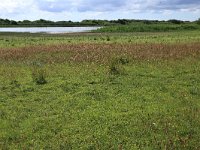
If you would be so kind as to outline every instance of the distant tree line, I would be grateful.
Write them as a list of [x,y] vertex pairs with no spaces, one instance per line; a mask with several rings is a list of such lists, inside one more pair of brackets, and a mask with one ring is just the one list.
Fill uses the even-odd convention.
[[84,20],[79,22],[65,21],[54,21],[46,20],[42,19],[33,21],[28,20],[18,21],[6,19],[0,19],[0,27],[18,27],[16,26],[23,27],[40,27],[59,26],[65,27],[78,26],[106,26],[123,25],[127,25],[137,23],[149,24],[164,23],[178,24],[191,23],[195,23],[200,24],[200,19],[199,19],[196,21],[191,22],[187,21],[184,21],[173,19],[167,21],[149,20],[143,20],[127,19],[109,20]]

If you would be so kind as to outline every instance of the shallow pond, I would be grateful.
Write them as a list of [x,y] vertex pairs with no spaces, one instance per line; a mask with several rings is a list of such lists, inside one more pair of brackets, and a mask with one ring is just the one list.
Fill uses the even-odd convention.
[[95,30],[101,27],[20,27],[12,28],[14,27],[9,27],[7,28],[0,28],[0,32],[19,32],[24,33],[22,32],[35,33],[53,33],[51,34],[56,33],[68,33],[85,32],[90,32],[91,30]]

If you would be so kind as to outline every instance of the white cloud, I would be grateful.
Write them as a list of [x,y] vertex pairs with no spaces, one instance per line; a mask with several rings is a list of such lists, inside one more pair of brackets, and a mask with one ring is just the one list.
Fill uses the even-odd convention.
[[0,12],[3,13],[16,13],[21,12],[26,9],[26,10],[32,6],[33,2],[33,0],[1,0],[0,5]]
[[105,19],[110,18],[108,19],[115,18],[113,19],[122,18],[124,14],[130,19],[132,14],[132,19],[133,18],[145,13],[149,15],[150,14],[155,16],[159,13],[161,15],[166,15],[170,16],[168,12],[180,12],[186,16],[190,17],[188,14],[194,15],[190,18],[198,18],[200,15],[200,0],[0,0],[0,17],[6,18],[21,19],[36,19],[45,18],[55,20],[68,20],[69,17],[72,20],[78,20],[92,18],[101,18]]

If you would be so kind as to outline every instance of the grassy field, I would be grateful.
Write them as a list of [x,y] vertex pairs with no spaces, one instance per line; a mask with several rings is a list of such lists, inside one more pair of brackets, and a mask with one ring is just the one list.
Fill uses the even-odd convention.
[[200,57],[200,31],[181,31],[183,32],[125,33],[93,33],[71,34],[52,35],[42,34],[28,34],[0,33],[0,149],[107,149],[128,149],[187,149],[196,150],[200,149]]
[[155,23],[149,22],[145,23],[139,22],[138,23],[134,23],[125,25],[123,25],[107,26],[103,28],[101,28],[94,32],[107,32],[105,33],[112,32],[110,33],[117,32],[123,32],[121,33],[128,32],[166,32],[189,31],[193,31],[200,30],[200,24],[194,23],[182,23],[178,24],[163,22],[164,23],[159,22]]

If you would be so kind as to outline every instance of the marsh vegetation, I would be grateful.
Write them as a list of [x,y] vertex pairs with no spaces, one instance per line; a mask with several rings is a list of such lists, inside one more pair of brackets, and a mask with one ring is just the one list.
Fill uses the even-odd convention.
[[0,33],[0,149],[196,149],[200,149],[200,73],[200,30],[193,31],[126,33],[92,33],[51,35],[45,34],[5,33]]

